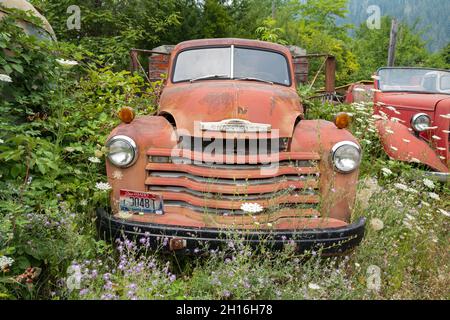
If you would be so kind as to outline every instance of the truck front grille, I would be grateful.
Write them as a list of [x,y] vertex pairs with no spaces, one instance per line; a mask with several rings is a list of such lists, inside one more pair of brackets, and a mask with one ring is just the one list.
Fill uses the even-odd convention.
[[[318,206],[320,198],[319,189],[319,155],[315,153],[281,153],[272,159],[279,159],[269,164],[263,159],[257,160],[246,157],[235,156],[234,162],[218,163],[206,159],[192,161],[198,158],[193,151],[182,156],[173,156],[176,152],[161,149],[157,150],[152,149],[148,152],[149,160],[146,168],[147,176],[145,183],[148,191],[159,193],[163,196],[165,206],[173,206],[187,208],[197,212],[230,215],[241,215],[245,213],[240,209],[243,203],[259,203],[264,209],[265,214],[283,209],[304,210],[306,215],[319,216]],[[167,163],[153,162],[157,157],[166,157],[171,160]]]

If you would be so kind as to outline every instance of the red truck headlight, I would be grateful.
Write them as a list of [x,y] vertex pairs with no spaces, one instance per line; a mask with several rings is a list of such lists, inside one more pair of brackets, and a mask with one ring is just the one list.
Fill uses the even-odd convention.
[[108,149],[107,157],[112,164],[118,167],[123,168],[128,167],[135,163],[137,159],[138,151],[137,146],[133,139],[122,135],[118,135],[113,137],[108,141],[106,145]]
[[415,131],[420,132],[422,132],[428,129],[431,125],[431,120],[429,116],[427,114],[423,113],[419,113],[415,115],[414,115],[412,119],[411,120],[411,125]]
[[350,141],[344,141],[336,144],[332,149],[331,157],[334,166],[337,171],[343,173],[351,173],[359,167],[361,160],[361,151],[360,147],[356,144]]

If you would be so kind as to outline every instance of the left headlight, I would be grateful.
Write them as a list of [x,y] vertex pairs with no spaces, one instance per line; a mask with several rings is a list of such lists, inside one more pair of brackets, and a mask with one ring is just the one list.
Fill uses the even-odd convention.
[[414,115],[411,120],[411,125],[415,131],[420,132],[422,132],[428,129],[431,125],[431,119],[427,114],[423,113],[419,113],[415,115]]
[[107,157],[112,164],[118,167],[124,168],[132,165],[137,159],[138,152],[136,144],[132,139],[126,136],[118,135],[113,137],[108,141],[106,145],[108,149]]
[[336,170],[342,173],[349,173],[355,170],[359,167],[361,160],[361,151],[360,147],[356,144],[350,141],[344,141],[336,144],[332,149],[331,157],[334,166]]

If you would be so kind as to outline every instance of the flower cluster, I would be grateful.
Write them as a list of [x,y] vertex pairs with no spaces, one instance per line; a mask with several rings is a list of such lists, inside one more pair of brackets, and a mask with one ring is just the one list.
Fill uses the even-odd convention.
[[65,68],[70,68],[76,65],[78,65],[78,62],[71,60],[60,59],[56,59],[56,62]]
[[245,203],[241,205],[240,209],[245,212],[248,213],[259,213],[263,211],[264,209],[262,206],[256,203]]
[[0,74],[0,81],[5,82],[12,82],[12,78],[8,75],[4,74]]
[[1,271],[5,271],[9,269],[9,268],[14,262],[15,261],[11,258],[6,256],[1,256],[0,259],[0,269]]
[[96,164],[101,162],[99,158],[95,157],[89,157],[88,160],[92,163],[96,163]]
[[112,188],[108,182],[99,182],[97,183],[96,184],[96,188],[102,191],[107,191],[112,189],[110,188]]

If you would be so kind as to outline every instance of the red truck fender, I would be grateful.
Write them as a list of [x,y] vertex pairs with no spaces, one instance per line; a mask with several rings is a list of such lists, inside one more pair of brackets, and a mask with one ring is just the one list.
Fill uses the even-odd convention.
[[410,130],[410,129],[401,123],[388,120],[377,120],[375,124],[379,134],[380,140],[387,155],[392,159],[408,162],[413,162],[425,164],[431,168],[440,172],[449,172],[448,167],[440,160],[438,155],[434,149],[425,141],[415,136]]

